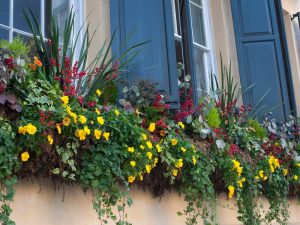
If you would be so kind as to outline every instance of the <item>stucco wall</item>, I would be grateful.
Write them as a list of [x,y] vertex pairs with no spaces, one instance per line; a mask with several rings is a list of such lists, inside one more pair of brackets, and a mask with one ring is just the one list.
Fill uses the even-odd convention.
[[[49,180],[41,183],[37,181],[31,182],[27,182],[23,181],[18,184],[15,199],[12,205],[13,211],[12,217],[15,221],[17,225],[96,225],[100,224],[96,214],[92,207],[92,196],[91,192],[83,193],[79,186],[68,186],[55,191]],[[129,221],[136,225],[184,225],[185,221],[183,217],[177,217],[176,212],[184,207],[185,204],[182,197],[180,197],[175,193],[168,193],[161,199],[153,198],[150,193],[133,188],[131,195],[133,198],[133,206],[128,209]],[[217,214],[220,225],[232,225],[241,224],[237,219],[236,209],[234,200],[226,200],[226,196],[223,195],[217,198]],[[300,205],[295,201],[290,201],[290,213],[291,215],[289,224],[293,225],[300,224]],[[265,200],[263,205],[267,205]]]

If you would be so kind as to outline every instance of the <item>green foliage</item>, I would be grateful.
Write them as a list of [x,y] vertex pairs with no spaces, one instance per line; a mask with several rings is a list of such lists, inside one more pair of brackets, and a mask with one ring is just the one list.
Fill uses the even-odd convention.
[[221,123],[220,116],[219,118],[219,113],[217,108],[211,108],[208,113],[206,117],[207,119],[207,124],[212,128],[219,128]]
[[7,40],[0,40],[0,48],[7,49],[11,51],[14,57],[23,56],[24,56],[28,55],[30,51],[30,47],[25,43],[21,37],[15,37],[12,42],[8,42]]
[[252,133],[258,137],[258,138],[263,139],[267,137],[267,131],[260,125],[258,121],[253,119],[249,119],[248,121],[248,125],[252,128],[253,128]]

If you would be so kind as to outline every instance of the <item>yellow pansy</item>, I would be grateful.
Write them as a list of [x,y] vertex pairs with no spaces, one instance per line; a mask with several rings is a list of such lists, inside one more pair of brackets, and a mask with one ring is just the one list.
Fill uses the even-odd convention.
[[187,149],[185,147],[181,147],[181,151],[184,153],[185,153]]
[[60,98],[64,105],[67,105],[69,102],[69,97],[67,96],[63,96]]
[[115,109],[114,112],[115,115],[118,116],[119,116],[120,113],[119,110]]
[[31,135],[34,135],[36,133],[37,129],[35,126],[30,123],[29,124],[25,126],[26,132]]
[[21,156],[21,160],[24,162],[28,161],[30,157],[29,153],[27,152],[29,151],[26,151],[22,153]]
[[261,178],[259,176],[255,176],[255,179],[258,180]]
[[175,178],[178,174],[178,169],[173,169],[172,172],[173,176],[175,176]]
[[77,129],[75,133],[76,137],[77,137],[82,141],[86,139],[86,132],[82,129]]
[[266,177],[265,175],[263,178],[264,181],[268,179],[267,175]]
[[150,123],[148,129],[149,132],[154,132],[155,128],[155,123]]
[[197,160],[195,156],[194,156],[192,156],[192,161],[195,166],[197,162]]
[[153,147],[152,143],[149,141],[147,141],[146,144],[149,149],[152,149]]
[[151,165],[148,164],[144,167],[146,168],[146,172],[149,174],[150,173],[152,168]]
[[146,154],[149,159],[151,160],[153,155],[151,151],[150,153],[149,150]]
[[179,127],[182,129],[186,128],[185,127],[185,126],[181,121],[179,122],[178,123]]
[[96,108],[95,111],[97,115],[100,115],[100,112],[98,108]]
[[103,125],[105,121],[103,117],[101,116],[96,118],[98,119],[97,120],[100,125]]
[[100,89],[97,89],[96,92],[96,93],[99,97],[102,93]]
[[56,124],[56,127],[58,134],[61,134],[61,128],[59,124]]
[[241,176],[243,169],[244,168],[240,166],[240,162],[236,160],[232,160],[233,164],[233,169],[236,170],[238,176]]
[[155,144],[157,145],[155,146],[157,150],[158,154],[159,153],[161,152],[161,148],[159,144]]
[[139,176],[140,181],[143,181],[143,175],[141,173]]
[[144,145],[140,145],[140,149],[144,150],[145,148],[145,146]]
[[89,128],[87,127],[89,126],[84,126],[84,130],[87,135],[90,135],[90,131],[91,132]]
[[158,158],[155,158],[154,161],[154,165],[155,167],[158,162]]
[[243,183],[246,181],[246,177],[245,179],[244,177],[240,179],[237,181],[237,183],[241,189],[243,187]]
[[234,186],[230,185],[229,187],[228,185],[228,192],[229,190],[228,194],[228,198],[231,199],[233,197],[235,189],[234,190]]
[[178,141],[178,140],[173,138],[172,140],[171,138],[171,142],[172,146],[173,146],[177,145]]
[[136,162],[134,161],[130,161],[130,165],[133,167],[137,166],[136,165]]
[[295,178],[293,179],[297,181],[298,180],[298,176],[296,175],[295,174],[293,178]]
[[110,134],[109,132],[105,132],[104,131],[103,136],[107,142],[109,140]]
[[183,159],[178,159],[176,163],[175,162],[175,167],[178,168],[184,167],[183,166]]
[[94,135],[97,140],[99,140],[101,138],[102,132],[100,130],[96,129],[94,131]]
[[19,126],[18,129],[18,133],[25,135],[26,133],[26,127],[22,126]]
[[135,150],[134,147],[129,147],[127,148],[128,152],[133,153],[134,153]]
[[273,156],[269,156],[268,162],[270,167],[270,171],[273,173],[274,173],[276,168],[280,167],[279,160]]
[[81,122],[83,124],[85,124],[87,122],[87,118],[85,116],[81,115],[80,114],[78,119],[80,123]]
[[258,174],[261,179],[264,177],[264,171],[263,170],[259,170]]
[[50,145],[52,145],[54,140],[53,139],[52,135],[48,135],[47,138],[48,141]]
[[135,180],[135,176],[129,176],[128,178],[128,182],[131,183],[133,183]]
[[288,169],[283,169],[283,174],[285,177],[288,173]]
[[147,139],[147,135],[145,134],[143,134],[141,135],[142,139],[146,141]]
[[64,117],[63,122],[64,127],[65,126],[69,126],[70,122],[70,118],[68,117]]

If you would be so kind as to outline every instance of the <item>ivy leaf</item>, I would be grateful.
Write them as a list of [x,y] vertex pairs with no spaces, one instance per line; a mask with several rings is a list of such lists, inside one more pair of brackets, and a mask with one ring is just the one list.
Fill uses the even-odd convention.
[[58,168],[56,168],[52,170],[52,172],[53,174],[58,175],[60,173],[60,169]]

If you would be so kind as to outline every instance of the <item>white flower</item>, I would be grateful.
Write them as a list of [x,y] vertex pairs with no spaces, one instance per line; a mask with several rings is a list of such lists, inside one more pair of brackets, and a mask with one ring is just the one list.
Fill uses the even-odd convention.
[[223,150],[225,148],[226,144],[222,139],[218,139],[216,142],[216,144],[218,148]]

